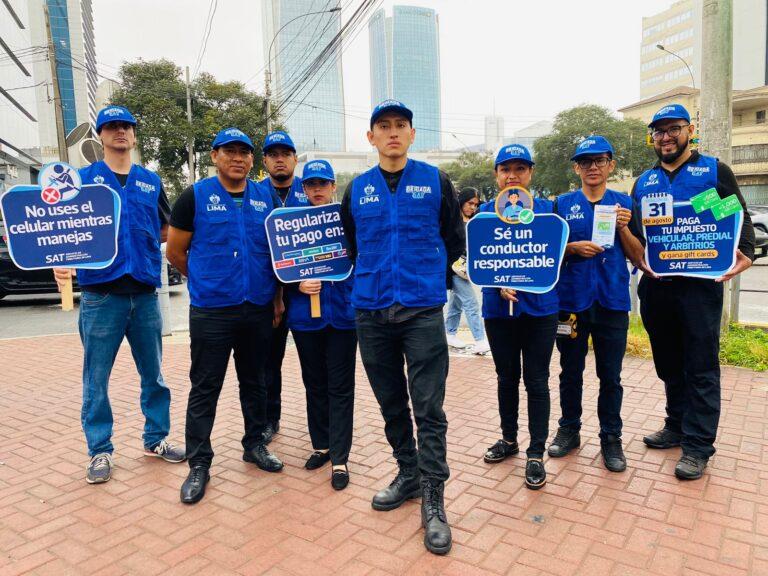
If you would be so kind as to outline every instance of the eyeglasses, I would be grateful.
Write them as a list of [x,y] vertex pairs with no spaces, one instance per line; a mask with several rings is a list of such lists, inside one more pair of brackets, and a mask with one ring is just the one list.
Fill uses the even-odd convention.
[[583,158],[576,161],[576,162],[580,168],[585,170],[590,168],[593,164],[599,168],[604,168],[610,163],[611,159],[607,157],[598,157],[596,158]]
[[661,141],[666,133],[671,138],[675,139],[681,135],[682,129],[690,125],[689,123],[684,125],[673,125],[666,129],[654,129],[651,133],[652,139],[655,141]]

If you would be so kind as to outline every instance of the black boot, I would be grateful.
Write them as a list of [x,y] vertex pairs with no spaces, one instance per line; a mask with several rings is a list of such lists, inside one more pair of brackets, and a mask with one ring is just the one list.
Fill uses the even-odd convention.
[[626,459],[624,454],[620,437],[613,435],[607,435],[601,441],[601,450],[605,467],[610,471],[615,472],[623,472],[627,467]]
[[182,485],[180,493],[180,498],[182,503],[192,504],[197,502],[202,499],[205,493],[206,485],[210,478],[208,468],[204,466],[195,466],[190,468],[189,476]]
[[563,427],[559,427],[555,437],[550,445],[548,449],[548,454],[552,457],[557,458],[565,456],[572,450],[580,446],[580,437],[579,430]]
[[425,547],[434,554],[443,555],[450,551],[452,544],[451,530],[447,522],[444,505],[444,482],[431,480],[423,482],[421,511],[422,519],[422,524],[425,530],[424,541]]
[[648,447],[658,449],[665,449],[679,446],[683,436],[678,432],[673,431],[663,427],[662,429],[649,435],[643,437],[643,441]]
[[283,467],[283,463],[274,455],[270,453],[264,444],[257,444],[254,448],[244,451],[243,456],[244,461],[256,464],[260,469],[269,472],[279,472]]
[[683,453],[675,468],[675,476],[682,480],[693,480],[701,478],[708,462],[708,458],[701,458]]
[[397,508],[409,499],[418,498],[421,494],[421,475],[418,469],[408,470],[400,469],[396,477],[388,487],[379,491],[372,499],[372,505],[373,509],[381,511],[389,511]]

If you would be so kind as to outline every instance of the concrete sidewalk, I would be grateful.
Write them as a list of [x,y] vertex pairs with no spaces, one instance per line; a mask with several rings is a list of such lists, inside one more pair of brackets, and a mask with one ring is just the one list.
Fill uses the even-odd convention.
[[[523,487],[523,454],[491,467],[482,461],[483,452],[499,437],[495,376],[490,357],[452,356],[445,407],[449,422],[449,463],[453,474],[446,488],[447,511],[454,535],[454,548],[447,557],[435,557],[423,549],[418,500],[386,514],[371,510],[371,495],[390,481],[395,469],[377,405],[358,362],[354,444],[350,461],[351,484],[340,493],[329,487],[329,467],[308,473],[302,466],[311,449],[306,428],[305,403],[295,349],[289,348],[285,363],[282,425],[271,447],[287,464],[282,474],[267,474],[241,460],[242,421],[232,366],[220,401],[214,436],[215,461],[206,498],[195,506],[180,505],[178,493],[188,467],[142,456],[138,380],[127,346],[119,352],[110,390],[115,418],[115,471],[112,482],[95,486],[85,484],[86,451],[79,421],[81,393],[81,346],[76,335],[0,341],[0,574],[208,575],[251,574],[385,574],[646,575],[768,575],[768,375],[740,369],[723,368],[723,412],[716,454],[701,482],[681,483],[672,474],[680,450],[650,451],[642,443],[642,435],[661,427],[664,410],[663,390],[650,362],[628,357],[624,371],[624,441],[629,464],[627,472],[612,475],[602,467],[597,436],[596,393],[593,357],[588,359],[583,448],[562,460],[548,460],[549,484],[536,493]],[[171,439],[182,444],[189,364],[189,346],[179,339],[166,342],[164,373],[173,394]],[[550,383],[553,392],[552,431],[559,413],[555,363]],[[521,390],[523,430],[526,422],[525,395]],[[527,432],[519,440],[527,446]]]

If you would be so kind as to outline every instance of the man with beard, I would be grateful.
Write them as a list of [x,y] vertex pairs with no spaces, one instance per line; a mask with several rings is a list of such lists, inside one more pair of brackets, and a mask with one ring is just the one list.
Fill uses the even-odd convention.
[[657,375],[664,382],[667,400],[665,425],[661,430],[644,437],[645,445],[659,449],[682,446],[682,455],[675,468],[675,475],[682,480],[700,479],[709,459],[715,453],[714,444],[720,413],[720,382],[719,349],[720,324],[723,302],[723,283],[750,267],[754,258],[754,230],[743,198],[731,169],[715,158],[701,154],[688,145],[695,131],[688,111],[678,103],[661,108],[654,116],[649,126],[659,162],[637,179],[633,187],[633,219],[630,225],[636,236],[642,238],[641,200],[645,195],[653,193],[671,193],[675,201],[687,201],[697,194],[714,187],[721,199],[735,194],[744,209],[744,220],[733,269],[717,280],[679,276],[656,277],[647,270],[640,282],[638,292],[641,302],[641,316],[650,339]]
[[[293,174],[297,165],[296,147],[287,132],[275,131],[266,136],[263,147],[264,164],[270,176],[260,182],[278,197],[284,207],[309,206],[307,197],[303,190],[301,178]],[[267,396],[267,423],[264,434],[266,443],[270,442],[274,434],[278,432],[281,413],[281,392],[282,384],[281,369],[286,347],[288,328],[286,322],[287,312],[286,310],[279,323],[273,327],[269,354],[265,370],[265,376]]]

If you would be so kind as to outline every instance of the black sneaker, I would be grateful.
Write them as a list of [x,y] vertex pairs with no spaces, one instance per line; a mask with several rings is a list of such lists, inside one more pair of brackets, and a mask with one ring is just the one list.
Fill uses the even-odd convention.
[[99,453],[92,457],[87,468],[86,481],[90,484],[103,483],[109,481],[112,473],[113,465],[112,455],[109,453]]
[[269,444],[273,439],[274,435],[278,432],[280,427],[279,424],[279,420],[274,422],[268,422],[264,429],[263,434],[264,444]]
[[408,499],[418,498],[421,494],[421,473],[417,470],[406,470],[400,469],[397,475],[388,487],[381,490],[375,494],[372,500],[372,508],[381,511],[387,511],[395,509],[402,505]]
[[537,490],[543,487],[546,483],[546,473],[543,461],[541,458],[531,458],[529,457],[526,462],[525,475],[525,483],[526,487],[533,490]]
[[278,472],[283,469],[283,464],[277,457],[270,453],[264,444],[257,444],[254,448],[244,451],[243,458],[244,461],[256,464],[261,469],[268,472]]
[[502,439],[500,439],[488,449],[484,456],[484,461],[487,463],[495,463],[500,462],[510,456],[517,454],[519,451],[518,443],[516,442],[509,443]]
[[663,427],[662,429],[644,437],[643,440],[645,444],[649,447],[657,449],[665,449],[679,446],[682,439],[682,434],[673,431]]
[[552,457],[558,458],[566,455],[572,450],[580,446],[580,436],[579,431],[571,428],[559,427],[555,437],[550,445],[548,449],[548,454]]
[[447,522],[444,505],[444,483],[437,481],[425,481],[422,488],[422,504],[421,508],[422,524],[425,530],[424,539],[425,546],[431,553],[439,555],[447,554],[452,546],[452,537],[450,528]]
[[328,451],[324,452],[320,451],[315,451],[309,457],[305,464],[305,468],[308,470],[314,470],[321,467],[325,464],[330,461],[330,455]]
[[622,472],[626,470],[626,459],[624,454],[620,437],[613,435],[607,435],[601,441],[601,449],[604,465],[609,471],[616,472]]
[[701,478],[708,462],[708,458],[699,458],[691,455],[683,454],[675,467],[675,475],[678,479],[685,480],[693,480]]

